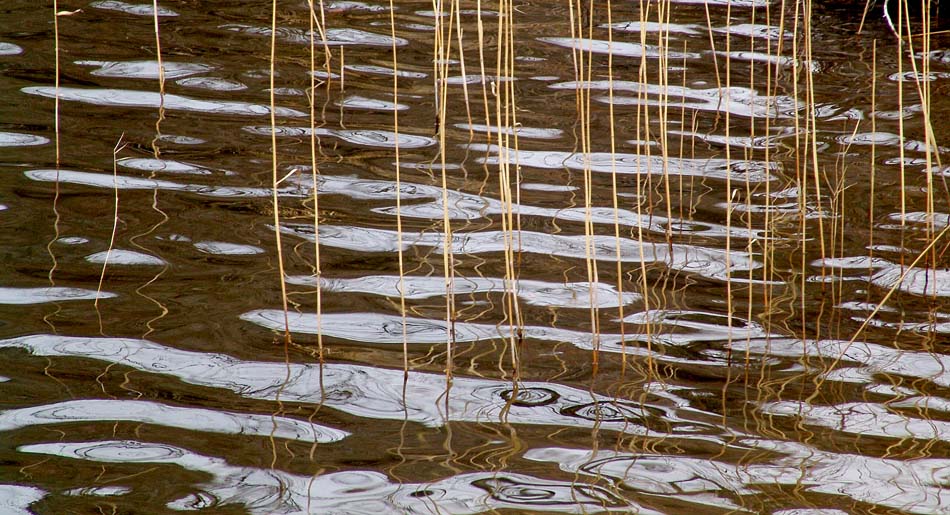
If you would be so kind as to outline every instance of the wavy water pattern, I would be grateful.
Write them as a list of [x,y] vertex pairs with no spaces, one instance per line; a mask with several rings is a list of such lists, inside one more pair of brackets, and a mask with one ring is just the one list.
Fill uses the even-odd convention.
[[950,60],[937,19],[924,35],[915,16],[901,18],[913,36],[897,45],[876,6],[859,31],[861,9],[819,4],[801,10],[767,0],[675,0],[671,3],[415,3],[357,0],[278,3],[106,1],[44,3],[7,1],[0,35],[0,148],[0,257],[0,432],[0,514],[82,513],[583,513],[825,515],[942,514],[948,505],[950,396],[948,229],[946,89]]
[[[203,196],[227,198],[245,197],[258,198],[271,196],[271,190],[263,188],[245,187],[240,188],[223,186],[191,184],[185,184],[159,179],[154,179],[68,170],[40,169],[23,172],[26,177],[35,181],[65,184],[72,184],[114,190],[162,190],[195,193]],[[302,194],[298,188],[288,188],[280,190],[281,196],[298,196]]]
[[22,288],[0,287],[0,304],[9,305],[25,305],[78,300],[94,300],[98,298],[113,298],[118,295],[109,292],[89,290],[81,288],[55,287]]
[[[759,118],[764,117],[782,119],[791,119],[801,114],[806,105],[792,97],[777,95],[763,95],[753,89],[736,86],[725,88],[694,88],[672,85],[659,86],[654,84],[617,80],[611,83],[607,81],[563,82],[550,85],[551,89],[579,89],[602,90],[612,89],[615,93],[614,97],[601,96],[595,98],[600,101],[622,106],[627,105],[660,106],[662,102],[659,97],[670,98],[670,105],[683,109],[716,112],[728,112],[733,115]],[[831,116],[838,111],[834,106],[822,106],[816,110],[816,115],[823,118]],[[627,92],[636,96],[626,96]]]
[[402,514],[406,513],[466,515],[504,509],[527,509],[582,514],[590,510],[655,515],[659,513],[633,504],[601,487],[546,480],[522,474],[489,472],[464,474],[425,483],[396,483],[379,472],[355,470],[310,476],[302,476],[280,471],[234,466],[219,458],[204,456],[173,445],[127,440],[113,440],[97,442],[34,444],[21,447],[19,451],[103,463],[135,463],[168,464],[209,475],[211,479],[201,484],[202,492],[170,501],[166,506],[175,511],[201,509],[216,506],[239,505],[253,514],[347,513],[357,515]]
[[89,4],[89,6],[98,9],[139,16],[177,17],[180,14],[168,8],[159,7],[156,11],[152,4],[133,4],[116,0],[98,0]]
[[469,146],[472,150],[488,152],[496,155],[485,158],[479,158],[479,161],[491,165],[496,165],[501,162],[546,169],[560,169],[585,170],[601,173],[634,174],[664,174],[705,177],[720,179],[730,178],[736,181],[762,182],[774,180],[770,172],[778,168],[776,163],[718,159],[694,159],[619,153],[596,152],[587,154],[569,152],[517,150],[493,145],[474,144]]
[[[157,108],[162,107],[167,110],[196,112],[208,114],[240,116],[268,116],[271,112],[269,106],[237,101],[215,100],[205,100],[170,94],[162,95],[156,92],[133,90],[62,87],[58,89],[45,86],[24,87],[21,91],[28,94],[70,101],[107,107]],[[278,107],[273,111],[278,117],[305,117],[306,113],[288,108]]]
[[[695,409],[680,410],[657,404],[626,402],[553,383],[524,381],[518,389],[547,391],[552,393],[547,402],[510,402],[513,390],[512,382],[459,377],[447,392],[444,375],[411,372],[403,390],[404,372],[373,367],[341,364],[310,365],[243,361],[226,355],[184,351],[137,339],[68,337],[49,335],[34,335],[0,341],[0,348],[21,348],[39,356],[57,356],[93,359],[130,367],[140,371],[174,377],[189,384],[229,390],[248,398],[274,401],[278,396],[286,402],[320,402],[326,406],[355,416],[381,420],[405,420],[431,427],[438,427],[450,422],[490,423],[503,419],[512,424],[591,428],[643,435],[681,434],[696,438],[717,440],[718,429],[702,420],[708,416]],[[654,431],[650,427],[662,427],[664,431]]]
[[11,147],[28,146],[45,145],[51,141],[47,138],[37,135],[9,132],[0,132],[0,147]]
[[[640,298],[639,294],[627,292],[619,293],[614,287],[600,283],[594,284],[580,282],[559,284],[533,280],[521,279],[514,283],[497,278],[481,277],[456,277],[451,290],[457,295],[466,295],[476,293],[504,293],[513,289],[522,301],[535,306],[589,309],[593,305],[604,308],[617,307],[621,301],[625,304],[633,303]],[[399,276],[368,275],[356,278],[322,278],[318,282],[313,276],[291,276],[287,278],[287,283],[311,286],[319,285],[325,291],[330,292],[375,294],[398,298],[401,294],[408,299],[422,299],[444,297],[447,293],[446,280],[442,277],[403,276],[404,291],[400,290],[400,280]]]
[[696,508],[743,509],[734,502],[743,496],[777,486],[797,487],[806,495],[813,494],[845,498],[862,503],[898,509],[905,513],[930,514],[939,512],[950,499],[950,494],[943,485],[950,460],[933,458],[909,461],[826,452],[804,445],[766,440],[743,440],[741,444],[767,452],[780,452],[780,457],[766,463],[737,466],[731,463],[680,456],[619,453],[614,451],[591,451],[554,448],[529,450],[526,456],[531,459],[558,463],[562,470],[593,476],[614,478],[629,489],[670,496],[687,501]]
[[0,431],[11,431],[32,426],[70,423],[124,421],[161,425],[194,431],[240,435],[249,435],[290,439],[308,442],[328,443],[343,440],[349,433],[290,418],[238,413],[164,405],[154,402],[106,399],[86,399],[0,411]]
[[[313,36],[317,45],[338,46],[377,46],[381,47],[402,46],[408,45],[408,40],[401,38],[394,38],[354,28],[329,28],[324,31],[326,39],[320,33],[312,34],[308,31],[297,29],[280,27],[277,31],[277,36],[281,39],[288,42],[309,45]],[[219,27],[224,30],[257,36],[271,37],[271,28],[239,24],[226,24]]]
[[131,61],[105,61],[81,60],[74,63],[78,65],[99,67],[90,72],[91,75],[105,77],[143,79],[158,79],[162,70],[166,79],[177,79],[200,73],[206,73],[212,70],[211,66],[196,63],[163,61],[160,70],[158,61],[149,60]]
[[[281,137],[299,137],[313,135],[335,137],[353,145],[387,148],[396,148],[397,134],[393,132],[384,130],[357,130],[317,128],[313,130],[305,127],[289,127],[249,126],[242,129],[247,132],[258,135],[269,136],[274,131]],[[408,149],[429,147],[435,145],[436,141],[429,137],[400,133],[398,137],[398,144],[400,148]]]
[[[691,245],[639,242],[630,239],[607,236],[592,237],[552,235],[522,230],[520,237],[520,250],[526,253],[567,258],[586,259],[589,255],[598,260],[613,261],[619,260],[629,263],[658,263],[679,271],[697,274],[711,279],[741,281],[747,280],[749,270],[759,268],[759,264],[746,254],[734,252],[728,254],[722,250]],[[344,226],[321,225],[319,234],[322,245],[363,252],[385,252],[394,253],[414,246],[429,247],[438,252],[444,252],[443,236],[436,233],[403,233],[401,240],[395,231]],[[449,253],[461,255],[504,252],[510,244],[506,233],[492,231],[469,233],[454,233],[450,244]],[[281,228],[281,232],[313,240],[313,226],[285,224]]]

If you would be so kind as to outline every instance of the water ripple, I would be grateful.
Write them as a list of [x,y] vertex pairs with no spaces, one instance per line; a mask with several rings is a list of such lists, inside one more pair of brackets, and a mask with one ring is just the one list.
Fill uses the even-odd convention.
[[759,407],[764,413],[775,416],[792,416],[800,418],[806,424],[828,428],[843,433],[865,437],[877,436],[899,439],[919,439],[925,441],[950,441],[950,422],[916,417],[910,412],[897,412],[881,404],[862,402],[843,403],[827,406],[810,405],[797,401],[782,401],[764,404]]
[[[32,444],[19,447],[18,451],[105,463],[151,463],[176,465],[185,469],[210,475],[210,479],[199,485],[202,491],[168,502],[168,509],[189,511],[212,506],[242,505],[250,514],[303,515],[309,513],[345,513],[354,515],[421,514],[471,515],[498,510],[539,510],[578,514],[609,511],[655,515],[659,513],[634,504],[602,487],[542,479],[523,474],[504,472],[485,472],[465,473],[424,483],[394,482],[379,472],[354,470],[314,475],[298,475],[275,469],[261,469],[231,465],[221,458],[204,456],[172,445],[131,440],[109,440],[98,442]],[[33,503],[42,496],[38,492],[32,496],[20,495]]]
[[117,165],[127,168],[151,172],[163,172],[176,174],[199,175],[209,175],[213,172],[205,168],[199,166],[184,162],[172,160],[148,158],[123,158],[116,161]]
[[754,492],[743,484],[743,477],[736,467],[726,463],[683,456],[672,456],[622,453],[608,450],[595,452],[561,448],[538,448],[529,450],[524,454],[527,460],[558,463],[562,470],[585,475],[610,478],[622,484],[624,488],[638,492],[666,496],[706,509],[713,508],[745,511],[729,497],[738,494],[750,494]]
[[[719,429],[700,420],[715,416],[692,409],[637,403],[638,409],[650,413],[648,425],[662,427],[662,431],[654,431],[631,420],[593,420],[588,416],[574,416],[593,402],[608,406],[618,400],[556,383],[525,381],[518,388],[543,389],[556,393],[550,402],[542,404],[511,402],[511,381],[455,377],[447,399],[445,375],[410,371],[405,384],[403,371],[348,364],[327,363],[323,365],[243,361],[223,354],[183,351],[140,339],[76,337],[49,335],[33,335],[0,341],[0,348],[22,348],[41,356],[68,356],[100,360],[130,367],[145,372],[168,375],[190,384],[228,390],[249,398],[275,401],[317,403],[359,417],[378,420],[410,421],[432,427],[439,427],[450,421],[481,423],[505,422],[519,424],[588,428],[662,437],[675,434],[690,438],[718,440]],[[696,434],[701,427],[704,434]]]
[[[621,300],[625,306],[640,299],[638,294],[627,292],[620,295],[614,287],[600,283],[593,284],[593,291],[589,282],[554,283],[523,279],[510,283],[501,278],[478,277],[456,277],[451,289],[457,296],[478,293],[504,293],[513,290],[523,302],[534,306],[589,309],[592,304],[604,308],[618,307]],[[329,292],[363,293],[400,297],[400,276],[382,275],[369,275],[354,278],[322,278],[319,282],[322,289]],[[404,276],[402,280],[404,288],[403,296],[407,299],[422,299],[445,296],[447,292],[445,277]],[[291,284],[316,286],[317,282],[313,276],[289,276],[286,281]]]
[[436,140],[430,137],[401,133],[397,134],[391,131],[366,129],[357,130],[317,128],[312,131],[308,127],[264,126],[249,126],[242,129],[245,131],[255,135],[270,136],[272,131],[276,131],[277,136],[284,137],[297,137],[308,136],[312,133],[321,136],[329,136],[336,137],[354,145],[385,148],[395,148],[398,140],[398,145],[401,149],[422,148],[436,145]]
[[[637,105],[662,106],[670,105],[684,109],[717,112],[728,112],[735,115],[759,118],[763,117],[776,118],[794,118],[807,108],[804,103],[788,96],[778,95],[761,95],[753,89],[735,86],[727,88],[692,88],[683,86],[663,85],[619,80],[614,82],[604,81],[565,82],[549,85],[553,89],[579,89],[608,90],[612,88],[614,92],[629,92],[637,95],[629,97],[615,94],[612,98],[604,96],[596,98],[603,102],[612,102],[616,105]],[[829,117],[838,110],[830,105],[815,113],[820,117]],[[658,98],[647,98],[652,95]]]
[[188,77],[176,81],[176,84],[186,87],[211,91],[239,91],[247,89],[247,85],[237,81],[214,77]]
[[63,494],[70,496],[85,496],[106,497],[126,495],[132,492],[132,489],[128,487],[118,486],[105,486],[103,487],[92,487],[76,488],[64,491]]
[[47,138],[37,135],[9,132],[0,132],[0,147],[11,147],[28,146],[45,145],[51,141]]
[[283,438],[313,443],[326,443],[339,441],[350,434],[343,431],[285,417],[268,415],[248,414],[187,407],[175,407],[148,401],[103,399],[85,399],[0,411],[0,431],[9,431],[37,425],[100,421],[104,422],[125,421],[151,424],[203,432]]
[[43,499],[47,493],[43,490],[34,487],[9,484],[0,484],[0,512],[4,515],[29,515],[34,513],[28,508],[33,504]]
[[[320,34],[298,29],[283,27],[278,27],[277,36],[281,39],[289,42],[309,45],[312,37],[315,45],[344,46],[356,45],[385,47],[400,46],[408,45],[408,40],[401,38],[392,38],[388,36],[365,31],[353,28],[327,28],[322,32],[327,36],[325,41]],[[267,27],[259,27],[242,24],[226,24],[218,27],[225,30],[258,36],[271,36],[271,29]]]
[[90,255],[85,258],[89,263],[130,266],[159,266],[167,264],[164,260],[158,257],[131,250],[119,249],[113,249],[96,253]]
[[[525,253],[581,259],[591,258],[606,261],[661,263],[673,269],[717,280],[740,282],[749,281],[747,272],[761,267],[759,263],[750,258],[748,254],[692,245],[643,242],[610,236],[579,236],[554,235],[530,231],[520,231],[520,250]],[[320,225],[320,245],[364,252],[397,252],[400,239],[396,231],[346,226]],[[510,245],[510,234],[500,231],[486,231],[471,233],[453,233],[449,251],[454,254],[475,254],[505,251]],[[440,252],[444,251],[444,237],[438,233],[419,233],[403,232],[401,241],[402,251],[414,246],[431,247]],[[283,223],[280,231],[314,241],[313,226]]]
[[611,28],[623,32],[630,32],[638,34],[642,32],[651,32],[674,33],[688,35],[703,35],[707,29],[703,26],[689,24],[667,23],[663,23],[643,21],[628,21],[616,23],[599,25],[603,28]]
[[0,42],[0,56],[4,56],[15,55],[21,54],[23,51],[22,47],[12,43],[4,42]]
[[768,333],[760,324],[751,321],[710,312],[679,310],[650,310],[650,311],[631,314],[624,318],[624,322],[646,325],[656,325],[650,329],[656,340],[671,345],[681,345],[702,342],[726,342],[736,339],[770,338],[780,336]]
[[[162,95],[156,92],[134,90],[60,87],[58,94],[60,99],[110,107],[163,108],[169,110],[177,110],[212,114],[250,116],[265,116],[270,114],[270,108],[264,105],[235,101],[196,99],[178,95],[168,94]],[[57,97],[57,88],[48,86],[33,86],[21,88],[24,93],[51,98]],[[306,113],[289,108],[277,107],[274,111],[275,115],[283,117],[306,117]]]
[[[589,209],[580,207],[560,208],[545,208],[513,203],[510,207],[512,212],[519,215],[580,222],[588,221],[609,226],[618,225],[640,228],[658,234],[666,236],[668,228],[676,236],[701,236],[713,238],[731,237],[748,239],[765,237],[760,231],[734,226],[728,228],[721,224],[667,218],[658,214],[639,214],[629,210],[595,206]],[[401,181],[400,192],[402,200],[413,200],[431,199],[431,202],[417,203],[402,206],[398,213],[403,217],[437,219],[447,216],[451,219],[474,220],[493,215],[508,214],[508,208],[494,198],[450,190],[444,191],[438,187]],[[319,194],[338,194],[360,200],[396,200],[396,184],[391,181],[361,179],[356,177],[323,175],[317,178]],[[311,189],[312,177],[302,176],[292,179],[303,192]],[[396,216],[396,206],[372,208],[372,212]],[[548,188],[541,186],[549,190],[566,191],[564,187]]]
[[0,287],[0,305],[26,305],[77,300],[93,300],[99,298],[115,298],[116,294],[102,291],[98,292],[81,288],[57,287],[19,288]]
[[[287,327],[292,333],[315,334],[369,344],[400,344],[405,338],[409,344],[443,344],[449,341],[460,342],[474,342],[510,338],[512,333],[508,326],[455,321],[450,325],[443,320],[407,317],[404,324],[402,316],[374,313],[323,313],[319,319],[314,314],[290,313],[273,309],[256,309],[240,315],[241,319],[275,331],[283,331]],[[548,327],[526,326],[520,328],[520,334],[525,337],[546,341],[567,342],[582,348],[593,348],[595,336],[588,333]],[[596,337],[598,341],[606,345],[619,345],[622,337],[612,334],[601,334]]]
[[[272,194],[270,189],[245,187],[241,188],[224,186],[209,186],[193,184],[183,184],[171,181],[86,172],[68,170],[41,169],[25,171],[24,175],[30,179],[42,182],[50,182],[62,184],[74,184],[101,188],[127,190],[163,190],[189,192],[212,197],[232,198],[241,197],[268,197]],[[282,196],[301,196],[300,191],[296,188],[287,188],[278,190],[278,194]]]
[[547,169],[559,169],[588,170],[601,173],[636,174],[661,174],[668,173],[674,175],[707,177],[724,179],[729,176],[734,180],[754,182],[762,182],[774,180],[772,172],[779,169],[779,164],[757,161],[666,157],[655,155],[650,156],[637,154],[600,152],[582,153],[559,151],[533,151],[521,149],[517,150],[493,145],[474,144],[467,146],[476,151],[490,152],[496,155],[485,158],[479,158],[479,162],[496,165],[500,162],[506,162],[512,165],[525,166]]
[[761,24],[743,23],[731,24],[724,27],[719,27],[713,28],[713,31],[735,35],[746,36],[759,40],[769,40],[788,39],[794,37],[793,33],[786,31],[782,31],[779,27]]
[[625,57],[647,57],[656,58],[663,57],[671,59],[698,59],[702,55],[692,52],[678,52],[652,45],[643,45],[635,43],[563,37],[540,37],[538,41],[576,50],[601,54],[608,54]]
[[178,13],[169,9],[160,7],[155,11],[152,4],[132,4],[115,0],[97,0],[88,5],[91,7],[104,10],[115,11],[138,16],[152,16],[156,15],[162,17],[178,17]]
[[[865,271],[873,268],[875,272],[871,276],[863,275],[857,277],[863,281],[867,281],[885,290],[895,288],[899,291],[920,296],[929,296],[946,297],[950,296],[950,269],[938,269],[914,267],[893,263],[882,258],[870,258],[866,256],[856,256],[843,258],[831,258],[813,262],[812,266],[824,266],[847,269],[855,269]],[[909,221],[916,221],[913,214]]]
[[252,245],[215,241],[203,241],[194,243],[195,247],[202,252],[209,254],[218,255],[234,256],[239,255],[254,255],[264,253],[262,248]]
[[945,486],[950,468],[950,459],[931,459],[902,460],[833,453],[796,443],[767,440],[744,439],[740,444],[781,455],[768,461],[738,464],[679,455],[658,455],[556,448],[540,448],[527,451],[525,457],[532,460],[557,463],[562,470],[590,476],[611,478],[619,482],[627,489],[666,496],[703,506],[742,510],[741,497],[783,486],[795,488],[798,496],[816,508],[840,506],[840,499],[898,509],[902,513],[929,515],[941,512],[950,500],[950,493]]
[[723,7],[735,7],[764,8],[775,2],[772,0],[672,0],[672,3],[681,4],[699,4]]
[[344,69],[351,71],[358,72],[390,76],[396,75],[401,78],[421,79],[428,77],[427,73],[414,71],[400,70],[396,71],[389,67],[374,65],[357,64],[355,65],[345,65]]
[[[745,340],[737,339],[729,342],[729,347],[735,352],[749,352],[755,354],[798,358],[811,357],[827,360],[842,359],[841,367],[857,365],[859,371],[865,371],[869,374],[886,374],[926,380],[943,387],[950,386],[950,357],[926,352],[903,350],[859,341],[851,342],[839,340],[801,340],[786,338],[774,338],[767,340]],[[867,382],[867,374],[861,382]]]
[[[547,128],[539,128],[518,126],[513,128],[509,127],[500,128],[500,132],[509,135],[516,135],[519,137],[535,139],[560,139],[563,135],[563,131],[559,129]],[[464,130],[470,130],[481,133],[499,134],[499,127],[490,126],[482,124],[474,124],[460,123],[455,125],[456,128]]]
[[387,7],[379,5],[375,5],[357,1],[341,0],[337,0],[325,4],[325,11],[330,12],[359,11],[379,12],[388,11]]
[[[85,66],[95,66],[99,68],[89,72],[95,76],[122,78],[151,79],[158,79],[160,75],[159,62],[154,60],[122,61],[108,61],[82,60],[74,64]],[[186,63],[163,61],[162,66],[165,79],[176,79],[199,73],[208,73],[213,67],[197,63]]]
[[395,104],[391,102],[356,95],[352,95],[345,98],[343,101],[337,102],[337,105],[345,108],[365,110],[392,111],[398,110],[400,111],[409,109],[409,106],[404,104]]

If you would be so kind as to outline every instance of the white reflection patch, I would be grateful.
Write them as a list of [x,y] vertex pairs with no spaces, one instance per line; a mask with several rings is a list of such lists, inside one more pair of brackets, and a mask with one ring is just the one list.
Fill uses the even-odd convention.
[[[196,99],[178,95],[168,94],[162,95],[157,92],[133,90],[62,87],[58,89],[58,97],[62,100],[79,102],[108,107],[126,107],[164,109],[227,115],[250,116],[265,116],[270,114],[270,107],[263,105],[234,101]],[[57,88],[48,86],[36,86],[21,88],[24,93],[51,98],[57,98]],[[287,108],[277,107],[274,111],[275,115],[283,117],[305,117],[307,113]]]
[[650,515],[663,515],[640,506],[598,486],[542,479],[522,474],[503,472],[479,472],[462,474],[424,483],[393,482],[379,472],[354,470],[312,476],[297,475],[279,470],[232,466],[221,458],[204,456],[173,445],[126,440],[97,442],[32,444],[19,447],[17,451],[106,463],[155,463],[175,465],[191,471],[202,472],[211,476],[210,480],[200,485],[201,492],[172,501],[167,506],[174,510],[191,510],[224,505],[242,505],[252,514],[274,514],[297,515],[317,513],[344,513],[353,515],[414,514],[466,515],[502,510],[552,511],[581,514],[606,511]]
[[116,294],[108,292],[98,292],[81,288],[57,287],[20,288],[6,287],[0,287],[0,305],[26,305],[78,300],[93,300],[99,298],[115,298]]
[[[591,308],[591,286],[589,282],[555,283],[522,279],[508,285],[504,279],[481,277],[456,277],[453,283],[453,293],[461,295],[480,293],[503,293],[512,289],[527,304],[538,306],[572,308]],[[356,278],[322,278],[319,283],[324,291],[373,294],[400,297],[400,280],[399,276],[370,275]],[[403,276],[402,282],[404,289],[403,296],[408,299],[421,299],[445,296],[447,292],[444,277]],[[597,282],[593,289],[594,305],[604,308],[619,307],[618,299],[622,299],[624,305],[629,304],[641,298],[638,294],[626,292],[620,295],[614,287]],[[317,280],[311,276],[289,276],[286,281],[291,284],[317,286]]]
[[312,364],[243,361],[227,355],[181,350],[138,339],[34,335],[0,341],[0,347],[22,348],[40,356],[69,356],[106,361],[146,372],[171,376],[190,384],[228,390],[249,398],[274,401],[318,403],[354,416],[370,419],[414,422],[430,427],[439,427],[449,422],[498,423],[588,428],[659,437],[675,435],[720,443],[725,430],[702,420],[716,419],[714,415],[687,407],[671,407],[664,393],[656,392],[650,394],[664,399],[658,403],[617,399],[554,383],[523,381],[516,390],[510,381],[456,377],[447,392],[445,375],[410,371],[406,382],[403,371],[340,363]]
[[286,417],[219,411],[198,408],[170,406],[148,401],[104,399],[85,399],[0,411],[0,431],[9,431],[39,425],[84,422],[100,422],[125,421],[152,424],[203,432],[282,438],[312,443],[327,443],[339,441],[346,437],[349,433]]

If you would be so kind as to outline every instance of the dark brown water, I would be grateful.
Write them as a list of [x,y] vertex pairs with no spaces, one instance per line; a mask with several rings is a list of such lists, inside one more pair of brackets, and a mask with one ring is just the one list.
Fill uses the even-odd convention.
[[[805,35],[801,7],[760,1],[654,4],[584,5],[573,37],[570,3],[463,3],[437,24],[432,2],[395,2],[399,92],[394,104],[389,5],[340,1],[324,5],[332,77],[313,92],[317,123],[311,131],[309,26],[307,2],[278,2],[274,87],[275,125],[271,125],[270,3],[163,1],[159,19],[166,93],[161,96],[152,7],[112,1],[60,3],[59,29],[59,89],[52,5],[6,0],[0,8],[0,253],[0,514],[209,512],[214,513],[760,513],[782,515],[950,513],[950,274],[943,230],[950,224],[945,163],[950,65],[946,35],[902,49],[877,14],[858,35],[860,12],[816,7]],[[271,185],[275,171],[291,342],[286,342]],[[514,23],[512,65],[498,71],[499,29]],[[318,194],[320,279],[315,272],[314,183]],[[450,323],[446,323],[446,265],[452,271]],[[432,52],[437,35],[452,41],[441,57]],[[404,339],[411,368],[404,382]]]

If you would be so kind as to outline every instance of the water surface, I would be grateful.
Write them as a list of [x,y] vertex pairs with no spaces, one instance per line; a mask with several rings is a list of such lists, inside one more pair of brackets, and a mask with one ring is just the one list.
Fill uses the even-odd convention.
[[[361,513],[922,514],[945,513],[950,505],[950,277],[945,230],[949,219],[946,126],[925,130],[924,114],[941,121],[948,111],[947,35],[902,51],[877,13],[859,35],[860,12],[815,5],[808,47],[794,6],[766,1],[623,3],[571,12],[569,4],[464,2],[436,13],[431,2],[396,2],[394,34],[387,2],[324,1],[325,30],[311,30],[307,2],[279,2],[276,32],[268,8],[235,1],[138,3],[99,0],[60,5],[58,82],[52,6],[8,0],[0,47],[0,222],[3,226],[0,301],[0,513]],[[508,22],[514,23],[513,46],[498,46]]]

